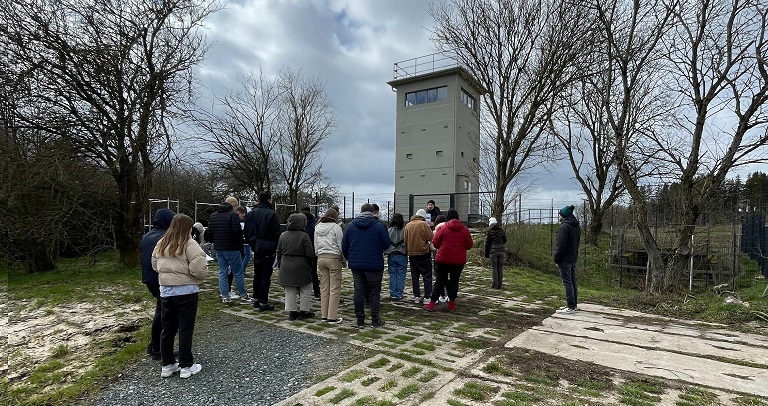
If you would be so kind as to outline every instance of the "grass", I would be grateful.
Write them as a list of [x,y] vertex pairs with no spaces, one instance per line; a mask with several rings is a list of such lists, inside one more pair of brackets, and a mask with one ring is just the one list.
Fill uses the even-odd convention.
[[496,390],[497,388],[485,384],[474,382],[467,382],[462,388],[456,389],[452,392],[456,395],[468,399],[480,402],[488,400]]
[[[711,290],[697,292],[693,295],[679,294],[651,295],[635,289],[617,287],[614,271],[604,265],[607,238],[603,237],[597,247],[583,247],[587,263],[579,263],[580,296],[583,301],[638,310],[671,317],[724,323],[749,331],[763,325],[756,312],[768,313],[768,300],[760,298],[767,282],[756,278],[758,270],[754,261],[742,260],[743,274],[728,289],[736,292],[740,299],[750,303],[749,307],[723,304],[724,297]],[[148,293],[140,281],[140,268],[118,266],[116,251],[97,254],[94,262],[89,258],[60,260],[53,271],[35,274],[27,274],[11,269],[0,259],[0,275],[7,280],[9,314],[38,309],[52,316],[58,307],[81,303],[102,304],[106,302],[147,306]],[[328,330],[342,338],[349,337],[383,346],[380,355],[371,357],[370,368],[380,368],[415,380],[423,385],[438,376],[436,371],[407,369],[403,361],[447,370],[425,359],[424,353],[438,350],[455,358],[460,358],[479,349],[493,349],[510,334],[504,328],[480,337],[466,338],[467,332],[505,322],[503,311],[496,311],[482,319],[446,317],[426,319],[401,313],[391,318],[393,325],[423,327],[433,331],[449,331],[466,337],[455,344],[416,341],[420,336],[406,333],[388,335],[388,330],[371,329],[359,330],[346,326],[326,328],[309,324],[307,328]],[[70,404],[104,384],[105,377],[114,376],[123,368],[144,356],[144,346],[149,336],[149,323],[146,319],[138,330],[125,333],[129,341],[99,343],[100,354],[90,368],[78,375],[64,373],[61,365],[74,356],[73,349],[64,344],[54,347],[45,361],[21,379],[9,383],[7,379],[0,381],[0,401],[4,404]],[[511,299],[524,292],[528,300],[542,300],[545,306],[554,307],[562,302],[562,286],[550,258],[552,226],[520,227],[510,235],[509,248],[518,260],[515,266],[505,268],[505,283],[514,284],[515,296],[509,291],[499,292]],[[630,380],[615,387],[596,381],[575,382],[569,393],[597,398],[606,392],[617,393],[622,403],[635,405],[654,404],[666,386],[656,381]],[[486,374],[518,377],[545,393],[558,385],[558,375],[516,371],[515,365],[492,362],[482,367]],[[529,404],[541,398],[538,390],[505,391],[499,404]],[[680,404],[709,404],[713,394],[693,388],[683,391],[678,400]],[[362,378],[362,385],[370,385],[381,379],[353,369],[342,376],[343,382],[354,382]],[[768,402],[757,397],[742,396],[733,401],[739,406],[768,406]],[[210,301],[201,302],[198,317],[216,316],[221,308]],[[419,383],[403,384],[397,387],[399,400],[419,391]],[[482,243],[469,252],[470,261],[481,264]],[[357,399],[360,405],[392,404],[370,397]],[[474,395],[472,386],[464,386],[468,400]],[[480,288],[466,286],[470,293],[482,294]],[[9,351],[9,363],[19,356],[15,351]],[[398,348],[399,344],[408,347],[406,351]]]
[[334,395],[330,400],[329,398],[329,402],[333,404],[337,404],[350,397],[355,396],[356,392],[350,389],[346,388],[341,390],[338,394]]

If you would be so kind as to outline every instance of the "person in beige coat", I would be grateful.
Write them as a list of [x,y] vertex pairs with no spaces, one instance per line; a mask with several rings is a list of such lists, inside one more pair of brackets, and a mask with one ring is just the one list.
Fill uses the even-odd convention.
[[[207,266],[206,255],[198,243],[190,237],[193,221],[190,217],[183,214],[175,214],[167,231],[157,244],[152,254],[152,267],[157,272],[160,288],[162,331],[160,338],[160,351],[162,366],[161,377],[168,378],[178,371],[181,378],[187,378],[201,371],[201,365],[194,363],[192,352],[192,339],[198,304],[199,284],[207,277]],[[178,331],[179,338],[179,358],[177,363],[173,350],[175,337]]]
[[318,260],[318,272],[321,296],[321,310],[322,320],[332,324],[339,324],[342,320],[338,313],[342,280],[342,266],[343,262],[342,247],[343,231],[337,223],[339,215],[335,209],[329,208],[314,228],[314,247]]

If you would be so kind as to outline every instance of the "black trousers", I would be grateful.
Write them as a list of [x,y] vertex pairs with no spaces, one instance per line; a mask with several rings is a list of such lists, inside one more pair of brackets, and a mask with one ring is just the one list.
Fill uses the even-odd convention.
[[175,337],[178,331],[179,341],[179,366],[183,368],[193,366],[192,344],[192,340],[198,304],[198,292],[193,294],[165,297],[161,297],[162,309],[162,323],[163,329],[160,338],[160,350],[163,365],[173,364],[176,362],[173,350]]
[[268,303],[269,290],[271,285],[271,279],[273,271],[272,265],[273,265],[275,259],[274,255],[270,256],[254,258],[254,268],[253,291],[254,297],[258,299],[259,303],[264,304]]
[[455,300],[457,296],[460,276],[463,270],[464,265],[460,265],[436,263],[437,276],[434,288],[430,300],[436,302],[439,297],[439,293],[443,287],[446,287],[449,300]]
[[378,318],[380,313],[380,296],[383,271],[361,271],[353,270],[354,292],[353,302],[356,316],[360,318],[365,316],[365,306],[366,302],[370,305],[371,318]]
[[148,353],[160,353],[160,336],[162,331],[161,316],[161,302],[160,297],[159,284],[146,284],[149,291],[156,300],[156,305],[151,327],[151,335],[150,342],[148,345]]

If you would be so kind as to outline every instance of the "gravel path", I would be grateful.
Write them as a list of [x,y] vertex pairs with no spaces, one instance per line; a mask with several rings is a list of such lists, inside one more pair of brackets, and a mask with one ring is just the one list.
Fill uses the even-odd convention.
[[348,344],[345,340],[333,340],[313,335],[262,324],[249,319],[229,315],[225,313],[213,312],[204,320],[198,319],[193,344],[195,362],[202,364],[202,371],[188,379],[180,379],[177,373],[171,378],[160,378],[160,364],[148,358],[130,367],[110,384],[85,403],[96,405],[207,405],[271,405],[312,385],[315,377],[339,372],[347,362],[360,353],[360,349]]

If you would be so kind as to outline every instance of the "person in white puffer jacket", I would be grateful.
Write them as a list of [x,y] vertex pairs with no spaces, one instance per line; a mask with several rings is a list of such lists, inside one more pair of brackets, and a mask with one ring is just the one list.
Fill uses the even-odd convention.
[[314,247],[318,260],[317,265],[320,288],[321,314],[322,320],[334,324],[340,323],[342,319],[338,313],[342,280],[342,269],[343,265],[342,244],[343,232],[338,223],[338,212],[330,207],[315,226],[314,239]]

